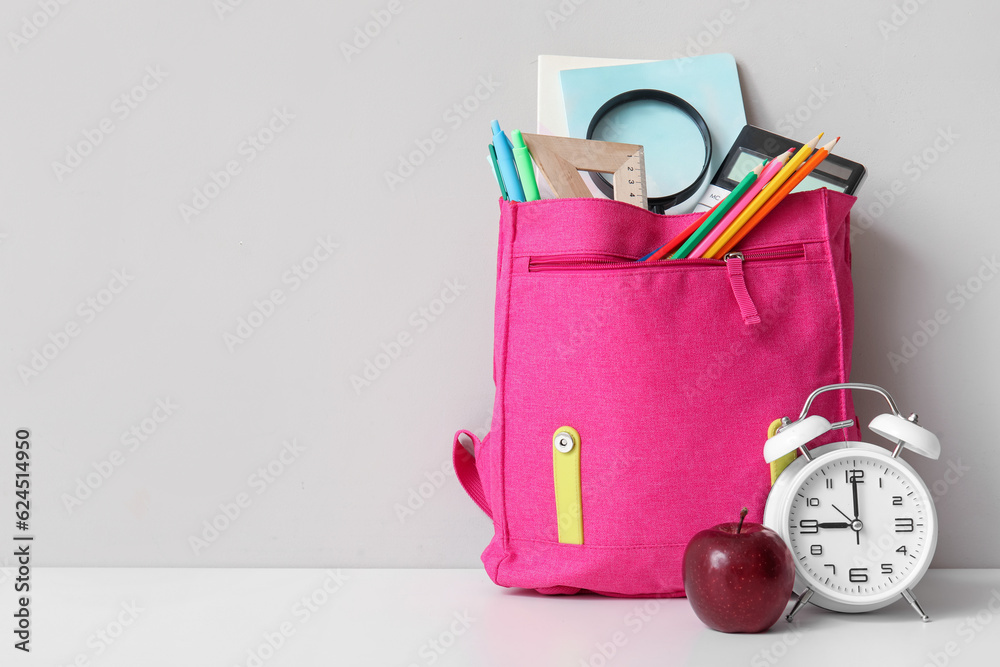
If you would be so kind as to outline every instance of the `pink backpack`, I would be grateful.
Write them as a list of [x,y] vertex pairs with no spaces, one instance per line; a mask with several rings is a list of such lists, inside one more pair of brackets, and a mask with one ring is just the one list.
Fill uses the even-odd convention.
[[[494,332],[495,403],[491,432],[481,441],[466,430],[456,433],[453,464],[464,489],[494,521],[495,535],[481,557],[490,578],[500,586],[534,588],[544,593],[574,593],[582,589],[613,596],[682,596],[681,560],[688,540],[699,530],[737,519],[742,506],[750,509],[747,520],[760,523],[771,477],[761,453],[768,425],[779,416],[795,414],[815,387],[849,380],[853,327],[853,296],[850,272],[849,211],[855,198],[823,189],[790,195],[723,260],[685,259],[639,263],[634,260],[669,241],[697,216],[663,216],[621,202],[599,199],[561,199],[519,203],[502,201]],[[849,391],[823,394],[815,408],[839,419],[854,417]],[[459,441],[463,433],[473,441],[474,460]]]

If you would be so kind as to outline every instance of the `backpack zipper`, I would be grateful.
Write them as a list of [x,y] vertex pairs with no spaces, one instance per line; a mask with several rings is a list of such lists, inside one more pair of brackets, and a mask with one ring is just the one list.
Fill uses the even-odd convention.
[[640,262],[628,256],[610,253],[589,253],[537,256],[528,258],[528,272],[562,271],[567,272],[584,272],[628,269],[634,271],[661,269],[673,270],[696,266],[726,267],[731,288],[745,324],[759,324],[761,320],[755,304],[746,286],[743,264],[747,262],[767,261],[806,258],[805,244],[792,244],[784,246],[730,252],[721,260],[699,258],[675,260],[666,259],[646,262]]
[[[626,255],[607,253],[582,253],[578,254],[561,254],[529,257],[528,272],[559,271],[579,271],[629,269],[679,268],[695,266],[726,266],[727,260],[705,259],[701,258],[676,260],[665,259],[643,262]],[[779,247],[755,249],[728,253],[726,257],[740,257],[744,262],[749,261],[753,262],[765,260],[800,259],[805,257],[805,249],[803,243]]]

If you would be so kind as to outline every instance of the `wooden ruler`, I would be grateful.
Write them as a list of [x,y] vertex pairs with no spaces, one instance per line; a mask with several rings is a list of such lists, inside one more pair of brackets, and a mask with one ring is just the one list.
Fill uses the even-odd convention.
[[647,208],[643,147],[639,145],[533,134],[522,134],[526,145],[557,197],[593,197],[592,193],[583,180],[579,170],[613,174],[614,199]]

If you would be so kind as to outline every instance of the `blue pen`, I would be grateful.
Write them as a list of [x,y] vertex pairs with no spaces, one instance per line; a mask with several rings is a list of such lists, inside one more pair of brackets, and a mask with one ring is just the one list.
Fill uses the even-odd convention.
[[500,188],[502,197],[505,200],[510,200],[507,191],[500,173],[495,147],[491,144],[489,146],[489,160],[493,168],[494,174]]
[[508,138],[502,131],[497,120],[492,121],[493,140],[501,175],[511,201],[525,202],[525,196],[516,167],[513,154],[513,148]]

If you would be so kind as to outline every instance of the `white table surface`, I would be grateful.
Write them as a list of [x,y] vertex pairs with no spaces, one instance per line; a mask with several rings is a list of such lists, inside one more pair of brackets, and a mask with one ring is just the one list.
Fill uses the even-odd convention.
[[[0,665],[46,665],[262,667],[324,665],[556,666],[651,665],[893,665],[993,665],[1000,650],[1000,574],[1000,570],[931,570],[915,591],[933,622],[921,623],[905,601],[866,615],[840,615],[808,606],[791,625],[782,620],[766,634],[733,636],[708,630],[694,615],[686,599],[643,600],[602,598],[597,596],[549,597],[493,585],[482,570],[144,569],[39,568],[32,571],[32,650],[29,656],[13,649],[12,631],[4,626]],[[0,611],[8,627],[14,607],[12,570],[0,570]],[[312,597],[312,611],[301,601]]]

